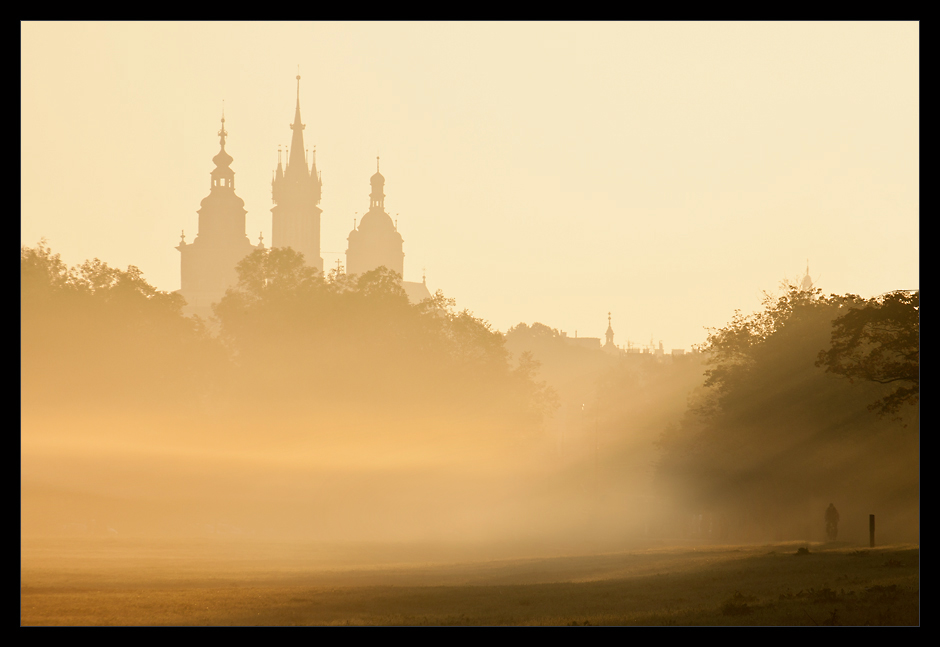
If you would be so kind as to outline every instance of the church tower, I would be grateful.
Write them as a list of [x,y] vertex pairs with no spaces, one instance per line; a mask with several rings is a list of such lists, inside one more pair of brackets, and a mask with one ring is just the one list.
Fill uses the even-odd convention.
[[377,170],[370,180],[372,188],[369,211],[363,215],[357,227],[352,230],[348,238],[348,248],[346,254],[346,270],[348,274],[360,274],[383,266],[403,276],[403,240],[391,218],[384,210],[384,189],[385,179],[379,171],[379,158],[377,157]]
[[608,314],[608,328],[605,334],[606,342],[602,348],[602,349],[609,354],[619,356],[621,351],[615,346],[613,341],[615,333],[612,328],[611,317],[611,311]]
[[225,150],[226,135],[224,113],[219,133],[221,150],[212,160],[217,167],[211,172],[210,194],[202,200],[198,215],[198,231],[193,243],[187,244],[183,235],[177,248],[181,254],[181,288],[179,292],[187,300],[186,313],[207,317],[212,314],[211,305],[218,302],[224,295],[227,289],[237,283],[236,264],[255,249],[245,234],[246,223],[244,201],[235,194],[234,173],[230,166],[233,159]]
[[[806,270],[805,274],[801,281],[799,286],[801,291],[812,291],[815,286],[815,282],[810,276],[809,271],[808,258],[807,263]],[[818,276],[817,279],[818,282]]]
[[272,209],[272,246],[276,248],[291,248],[303,254],[306,264],[323,271],[324,262],[320,254],[320,218],[322,211],[318,206],[321,198],[321,179],[316,167],[315,149],[312,158],[312,167],[308,169],[303,136],[305,125],[301,123],[299,92],[300,74],[297,78],[297,98],[294,122],[290,127],[293,131],[291,145],[287,152],[287,165],[284,169],[279,155],[278,164],[272,183],[272,195],[275,205]]

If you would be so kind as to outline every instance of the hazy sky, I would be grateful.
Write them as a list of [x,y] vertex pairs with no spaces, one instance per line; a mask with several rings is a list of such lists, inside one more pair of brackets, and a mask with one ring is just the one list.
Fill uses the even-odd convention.
[[873,295],[894,289],[918,288],[919,25],[909,23],[245,23],[22,23],[22,244],[33,245],[42,237],[71,265],[96,256],[114,266],[137,265],[152,284],[168,292],[180,287],[179,231],[191,242],[197,231],[197,208],[209,190],[223,102],[237,193],[246,203],[249,238],[271,240],[271,182],[279,145],[290,144],[298,64],[305,142],[316,154],[323,181],[321,245],[327,268],[343,255],[353,220],[368,210],[369,179],[381,154],[387,207],[404,239],[406,280],[426,281],[502,331],[522,321],[544,323],[580,336],[603,336],[611,310],[616,344],[662,342],[667,350],[704,342],[705,326],[724,326],[736,310],[758,310],[761,292],[801,276],[806,264],[825,292]]

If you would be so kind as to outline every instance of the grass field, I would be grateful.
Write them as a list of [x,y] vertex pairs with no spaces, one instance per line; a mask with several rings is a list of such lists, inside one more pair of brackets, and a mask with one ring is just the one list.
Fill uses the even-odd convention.
[[896,545],[871,549],[839,543],[821,545],[801,543],[725,546],[685,545],[637,545],[625,551],[573,556],[542,556],[523,559],[502,557],[518,550],[468,546],[327,545],[294,543],[150,541],[87,537],[22,540],[21,625],[752,625],[919,625],[919,547]]

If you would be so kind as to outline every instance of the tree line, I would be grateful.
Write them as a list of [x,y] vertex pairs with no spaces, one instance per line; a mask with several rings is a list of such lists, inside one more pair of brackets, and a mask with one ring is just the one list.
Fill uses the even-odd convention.
[[120,271],[97,259],[69,268],[43,241],[35,247],[21,247],[22,374],[24,407],[43,409],[102,407],[143,411],[159,410],[192,411],[237,411],[261,407],[270,412],[313,410],[322,405],[393,410],[500,416],[523,426],[536,425],[552,408],[551,390],[535,379],[537,366],[528,358],[513,363],[502,335],[485,322],[440,293],[421,303],[411,305],[400,283],[401,277],[383,267],[357,276],[332,272],[326,276],[304,264],[302,255],[289,249],[258,249],[238,264],[238,283],[214,306],[215,322],[183,316],[184,300],[179,294],[162,292],[149,285],[135,266]]
[[410,304],[396,274],[382,268],[356,276],[315,271],[293,250],[256,250],[238,265],[238,283],[216,304],[214,322],[184,316],[182,296],[155,290],[135,267],[116,269],[97,259],[70,268],[44,243],[21,249],[21,400],[24,414],[125,412],[130,416],[166,415],[238,418],[255,414],[275,428],[285,415],[306,420],[315,434],[321,411],[369,411],[380,417],[433,415],[472,430],[468,421],[500,420],[505,428],[534,429],[558,411],[574,429],[589,425],[601,444],[595,463],[611,471],[622,465],[637,473],[655,439],[655,492],[687,512],[705,511],[735,519],[740,533],[768,531],[835,501],[842,502],[844,519],[878,504],[915,518],[919,501],[919,292],[899,291],[868,299],[787,286],[780,296],[768,296],[760,313],[735,315],[728,325],[711,331],[699,355],[653,370],[573,346],[549,326],[519,324],[504,335],[439,292],[423,303]]

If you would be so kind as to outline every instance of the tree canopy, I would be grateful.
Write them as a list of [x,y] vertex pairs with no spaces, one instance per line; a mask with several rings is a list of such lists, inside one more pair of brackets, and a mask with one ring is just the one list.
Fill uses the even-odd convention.
[[[703,389],[691,403],[682,423],[669,429],[661,438],[662,456],[657,470],[660,484],[693,510],[724,510],[755,521],[801,508],[818,496],[864,498],[916,493],[917,437],[869,413],[867,404],[885,397],[888,387],[876,381],[847,381],[828,374],[816,363],[834,333],[840,340],[846,315],[866,311],[866,301],[854,295],[829,295],[788,285],[781,296],[766,296],[763,311],[745,316],[738,311],[726,327],[710,331],[704,350],[708,362]],[[862,448],[867,448],[869,456],[894,457],[887,463],[907,465],[906,472],[892,472],[890,480],[866,472]]]
[[863,380],[896,386],[893,391],[871,404],[869,408],[882,415],[898,412],[905,404],[917,405],[919,395],[919,291],[895,291],[863,302],[835,320],[831,337],[831,349],[820,351],[816,366],[824,366],[828,372],[844,376],[851,380]]
[[21,275],[22,369],[24,404],[53,409],[81,402],[82,406],[127,407],[185,407],[200,399],[207,385],[213,383],[208,374],[223,370],[221,348],[212,341],[201,322],[182,316],[183,297],[154,289],[134,265],[122,271],[94,258],[70,269],[43,241],[34,248],[21,246]]
[[554,407],[550,392],[536,380],[538,365],[530,357],[511,363],[503,335],[467,310],[457,311],[452,300],[439,293],[419,304],[410,304],[398,275],[383,267],[355,276],[333,272],[327,276],[305,265],[302,255],[288,249],[256,250],[238,265],[238,283],[215,307],[217,338],[203,321],[183,316],[183,297],[154,289],[135,266],[121,271],[96,258],[70,268],[42,242],[34,248],[21,247],[24,400],[56,406],[72,401],[111,408],[120,405],[180,408],[215,397],[227,410],[278,404],[306,410],[314,403],[344,403],[348,407],[403,407],[411,411],[447,408],[536,422]]
[[239,282],[215,308],[223,336],[236,357],[245,385],[290,399],[304,393],[304,397],[398,406],[437,406],[446,403],[478,410],[492,408],[517,409],[537,418],[552,408],[535,379],[531,361],[513,370],[502,334],[468,311],[455,311],[454,302],[440,293],[418,304],[409,303],[399,275],[383,267],[356,276],[331,272],[327,277],[304,265],[303,256],[289,249],[256,250],[238,265]]

